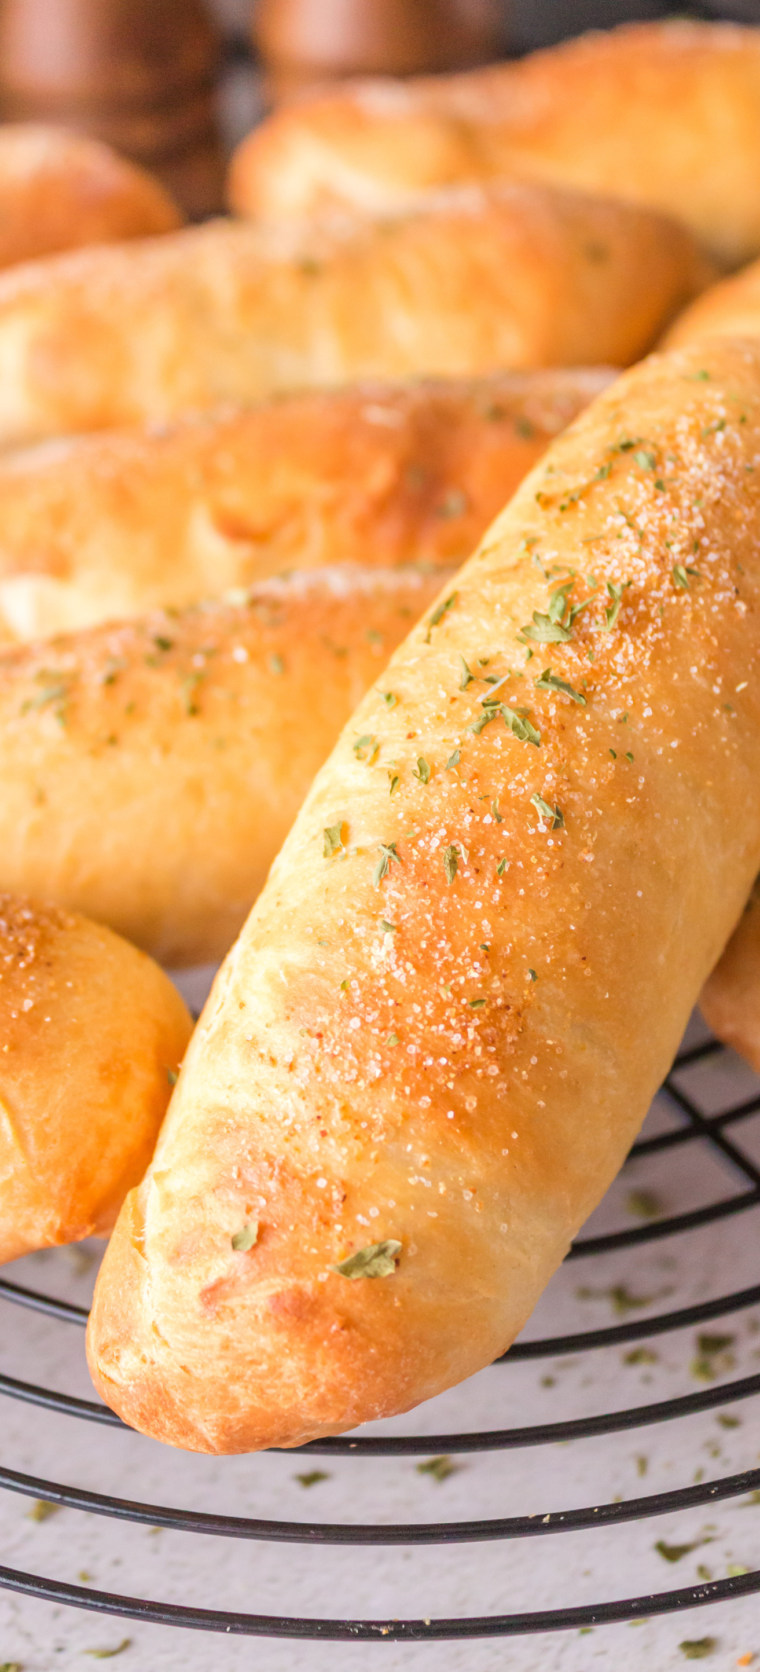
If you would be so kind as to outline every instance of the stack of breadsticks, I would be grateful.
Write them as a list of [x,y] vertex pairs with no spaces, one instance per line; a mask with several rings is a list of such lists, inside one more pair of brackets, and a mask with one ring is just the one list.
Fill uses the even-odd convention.
[[[143,982],[163,980],[143,952],[175,965],[228,955],[191,1045],[152,1164],[136,1189],[163,1111],[147,1092],[169,1076],[188,1036],[174,1016],[173,1057],[163,1035],[118,1157],[105,1146],[85,1209],[82,1149],[65,1130],[56,1166],[73,1205],[45,1221],[27,1186],[8,1205],[12,1251],[42,1243],[107,1227],[128,1190],[97,1289],[88,1346],[97,1387],[129,1423],[178,1445],[223,1452],[298,1443],[419,1402],[503,1352],[624,1156],[707,976],[707,1013],[746,1050],[755,1012],[731,998],[752,954],[749,913],[716,971],[760,865],[759,734],[752,674],[760,558],[760,347],[701,338],[739,278],[707,288],[723,268],[760,251],[760,38],[755,31],[673,23],[613,32],[466,77],[360,85],[280,113],[248,140],[234,161],[230,192],[241,219],[48,258],[0,277],[0,734],[0,889],[46,897],[56,925],[83,911],[139,945]],[[613,380],[669,330],[678,347]]]

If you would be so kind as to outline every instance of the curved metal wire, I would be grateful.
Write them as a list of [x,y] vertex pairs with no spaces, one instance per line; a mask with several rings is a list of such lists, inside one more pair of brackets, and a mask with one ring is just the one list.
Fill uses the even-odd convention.
[[[627,1501],[515,1517],[397,1525],[306,1523],[237,1517],[121,1499],[0,1467],[0,1488],[118,1520],[224,1537],[308,1545],[423,1546],[517,1539],[604,1528],[715,1503],[760,1490],[760,1469]],[[663,1614],[760,1592],[760,1572],[678,1590],[578,1607],[465,1619],[372,1621],[306,1619],[226,1612],[120,1596],[0,1567],[0,1587],[96,1612],[225,1634],[335,1641],[417,1641],[527,1635],[534,1632],[572,1629]],[[334,1437],[294,1449],[302,1454],[372,1458],[484,1452],[590,1438],[696,1414],[760,1393],[760,1372],[665,1401],[560,1422],[477,1433]],[[663,1089],[683,1125],[633,1146],[632,1157],[650,1154],[684,1142],[705,1140],[742,1183],[734,1194],[690,1212],[576,1242],[570,1256],[576,1258],[647,1243],[712,1223],[760,1204],[760,1170],[727,1134],[728,1127],[760,1111],[760,1096],[706,1118],[672,1077],[723,1049],[711,1040],[679,1057]],[[595,1330],[515,1344],[497,1363],[550,1357],[610,1347],[695,1326],[760,1303],[760,1284],[680,1309]],[[124,1430],[119,1417],[98,1403],[0,1375],[0,1393],[63,1414]],[[62,1322],[84,1326],[87,1310],[0,1278],[0,1299]]]

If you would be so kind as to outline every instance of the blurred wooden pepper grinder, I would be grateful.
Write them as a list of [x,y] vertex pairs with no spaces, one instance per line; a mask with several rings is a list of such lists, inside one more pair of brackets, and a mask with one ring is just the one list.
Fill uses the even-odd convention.
[[498,56],[502,46],[504,0],[258,0],[253,17],[253,37],[266,70],[268,98],[275,101],[350,75],[405,75],[468,68]]
[[216,211],[222,203],[224,164],[215,118],[215,84],[220,52],[219,39],[203,0],[0,0],[0,107],[4,119],[59,122],[103,139],[125,155],[156,172],[192,217]]

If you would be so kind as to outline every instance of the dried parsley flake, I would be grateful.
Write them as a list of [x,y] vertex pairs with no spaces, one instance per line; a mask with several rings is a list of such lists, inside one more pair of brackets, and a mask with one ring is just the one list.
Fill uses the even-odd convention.
[[400,1241],[389,1239],[378,1243],[368,1245],[332,1267],[332,1270],[343,1277],[353,1281],[362,1278],[383,1278],[394,1274],[402,1245]]
[[445,849],[443,856],[444,867],[447,883],[452,884],[457,874],[458,868],[458,848],[453,844]]
[[253,1221],[246,1224],[231,1237],[231,1246],[235,1252],[245,1253],[255,1246],[259,1233],[259,1221]]

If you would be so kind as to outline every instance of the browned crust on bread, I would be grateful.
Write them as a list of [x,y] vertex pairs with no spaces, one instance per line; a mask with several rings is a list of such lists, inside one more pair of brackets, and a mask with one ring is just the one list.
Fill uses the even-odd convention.
[[756,1072],[760,1072],[760,890],[756,883],[740,920],[719,961],[707,980],[700,996],[699,1004],[706,1021],[717,1037],[741,1055]]
[[60,433],[108,428],[234,401],[247,402],[290,388],[332,386],[367,377],[405,378],[426,374],[477,375],[499,369],[630,362],[641,354],[680,307],[709,282],[712,271],[685,229],[649,211],[537,184],[504,184],[432,197],[414,211],[384,223],[350,218],[334,226],[289,232],[221,221],[154,239],[60,256],[0,275],[0,440],[8,444]]
[[[760,865],[760,472],[749,469],[760,444],[760,345],[719,343],[647,361],[614,384],[550,449],[426,622],[415,628],[358,710],[313,786],[246,926],[215,984],[183,1069],[150,1171],[118,1225],[100,1274],[89,1330],[90,1367],[101,1394],[133,1426],[178,1446],[221,1452],[297,1443],[405,1409],[481,1368],[513,1340],[572,1238],[619,1168]],[[400,1242],[395,1272],[352,1282],[334,1268],[364,1245]],[[371,764],[352,749],[356,732],[375,734],[382,746]],[[260,1234],[246,1253],[231,1238],[254,1218]],[[389,763],[401,782],[388,798]],[[564,631],[545,643],[546,621]]]
[[519,60],[460,75],[349,83],[314,100],[283,107],[245,139],[232,160],[229,197],[236,212],[275,220],[343,207],[387,214],[407,206],[419,192],[454,184],[514,177],[552,182],[642,203],[685,220],[699,238],[727,265],[736,265],[760,250],[760,203],[756,186],[760,163],[760,30],[722,23],[692,22],[678,19],[591,33]]
[[551,440],[611,378],[609,371],[499,373],[483,379],[425,381],[404,385],[376,383],[282,396],[254,408],[182,418],[173,425],[52,442],[0,460],[0,624],[11,638],[37,637],[171,604],[181,606],[284,570],[345,564],[386,569],[407,563],[459,564]]
[[109,1231],[124,1198],[147,1166],[192,1026],[184,1004],[168,979],[147,957],[103,927],[51,905],[2,893],[0,897],[0,1263],[33,1250]]
[[100,142],[62,127],[31,124],[6,124],[0,127],[0,268],[79,247],[170,232],[182,225],[183,215],[159,181]]
[[227,953],[315,774],[362,695],[440,586],[441,569],[431,572],[331,570],[265,582],[233,602],[220,601],[66,635],[0,653],[0,888],[39,892],[108,924],[171,966],[215,960]]
[[663,346],[667,348],[684,346],[704,338],[718,337],[747,338],[760,335],[760,261],[756,261],[735,274],[711,286],[677,318],[666,334]]

